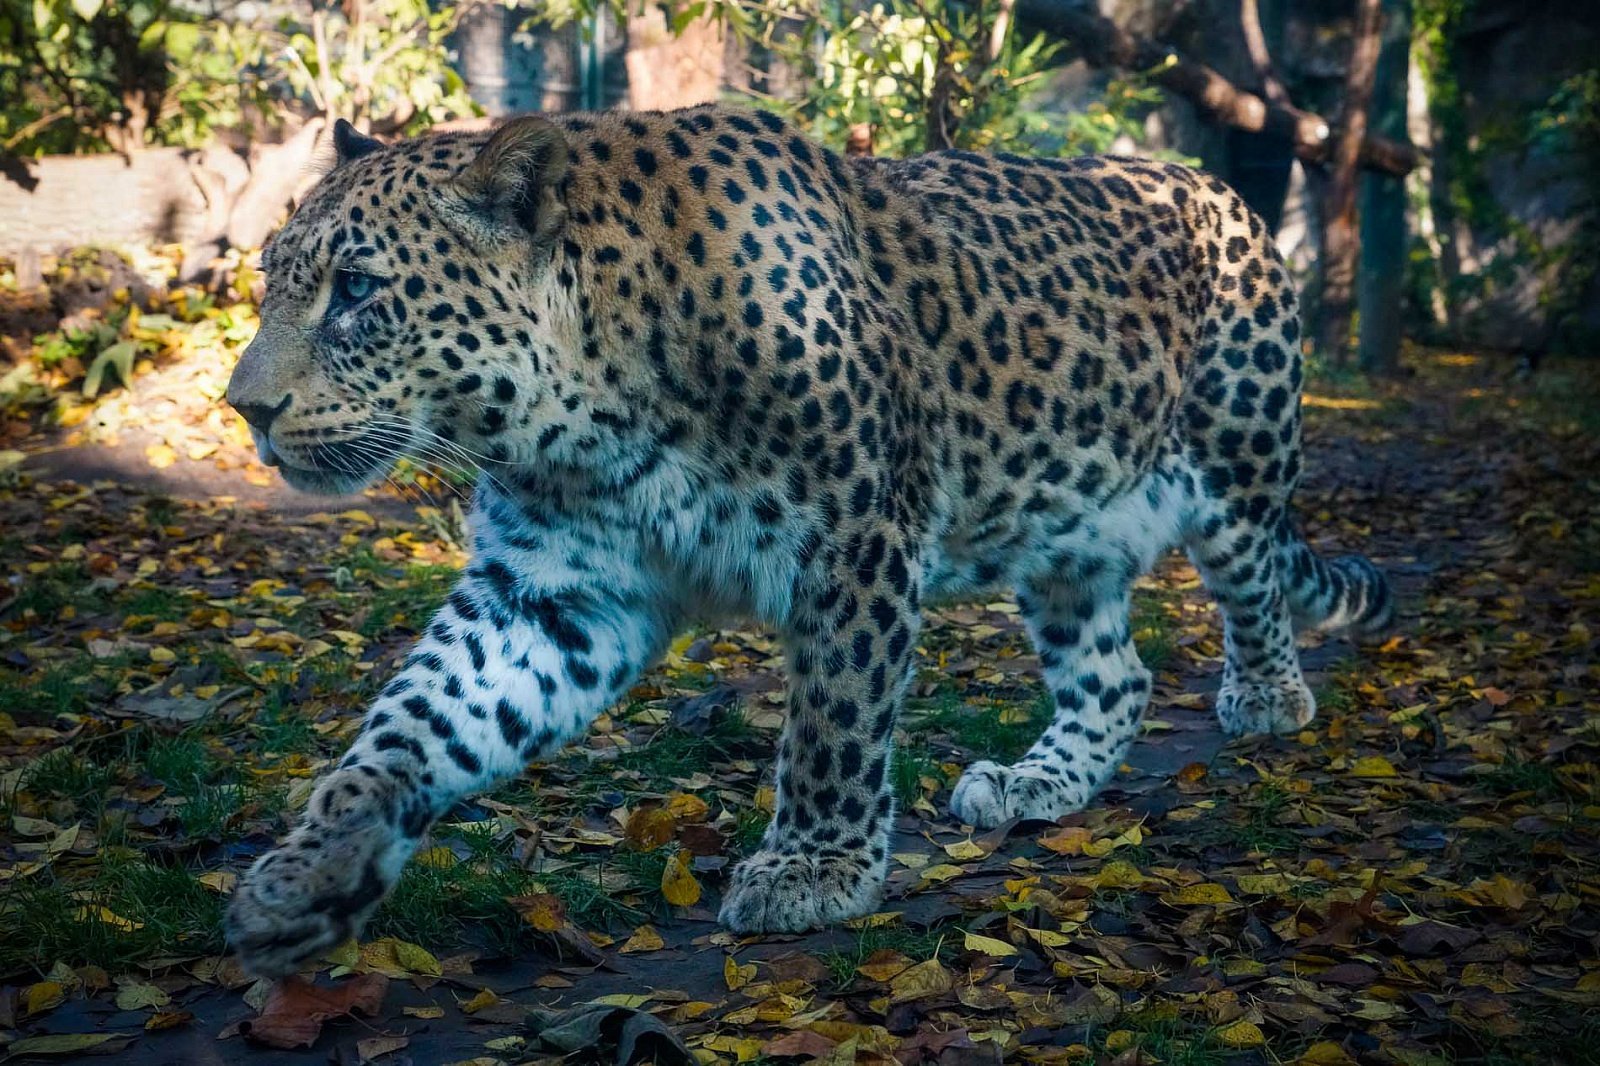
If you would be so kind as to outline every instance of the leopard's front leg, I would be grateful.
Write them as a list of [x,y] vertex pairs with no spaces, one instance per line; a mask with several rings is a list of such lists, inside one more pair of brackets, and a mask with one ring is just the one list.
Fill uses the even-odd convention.
[[881,898],[894,810],[889,775],[893,732],[919,627],[915,562],[892,529],[876,529],[849,539],[798,597],[791,622],[784,633],[789,674],[788,717],[778,752],[776,811],[759,850],[738,866],[719,915],[734,932],[798,932],[870,913]]
[[577,540],[546,530],[535,539],[497,536],[494,507],[479,515],[474,562],[369,713],[362,731],[336,769],[318,782],[300,824],[278,848],[263,856],[240,881],[227,914],[227,934],[247,971],[262,976],[283,976],[360,931],[394,884],[427,828],[458,800],[519,772],[529,760],[556,749],[617,699],[660,652],[671,630],[660,597],[624,554],[610,554],[587,537]]

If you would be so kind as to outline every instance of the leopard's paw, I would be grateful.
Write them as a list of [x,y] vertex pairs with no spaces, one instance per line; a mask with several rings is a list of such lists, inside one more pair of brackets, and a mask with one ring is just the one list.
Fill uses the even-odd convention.
[[872,913],[881,899],[884,871],[881,863],[875,864],[867,857],[829,857],[761,850],[737,866],[718,918],[735,933],[797,933]]
[[324,952],[355,936],[386,896],[410,852],[410,843],[392,828],[386,816],[385,798],[371,779],[339,771],[322,782],[308,806],[307,819],[280,847],[263,855],[239,881],[226,914],[226,936],[247,972],[260,977],[285,977]]
[[1216,711],[1223,730],[1233,736],[1261,733],[1285,734],[1294,732],[1309,723],[1316,713],[1315,697],[1301,679],[1279,682],[1253,682],[1225,681],[1217,697]]
[[985,760],[971,764],[956,785],[950,803],[952,813],[964,823],[979,828],[992,828],[1014,818],[1050,821],[1083,808],[1090,797],[1090,790],[1067,779],[1061,772],[1047,767],[1030,765],[1006,766]]

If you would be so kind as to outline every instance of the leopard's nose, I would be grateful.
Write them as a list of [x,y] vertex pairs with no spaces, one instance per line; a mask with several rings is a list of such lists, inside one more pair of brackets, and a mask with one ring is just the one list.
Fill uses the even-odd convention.
[[292,394],[286,394],[276,404],[248,401],[231,401],[233,406],[251,427],[263,434],[268,432],[271,424],[292,402]]

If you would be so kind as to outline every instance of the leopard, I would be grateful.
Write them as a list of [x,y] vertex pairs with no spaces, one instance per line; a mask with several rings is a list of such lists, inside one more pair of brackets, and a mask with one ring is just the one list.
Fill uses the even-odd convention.
[[1052,719],[1017,762],[972,761],[948,797],[952,817],[976,830],[1081,811],[1118,771],[1153,693],[1130,630],[1130,588],[1169,550],[1187,551],[1223,617],[1223,662],[1214,711],[1228,735],[1299,732],[1317,711],[1300,666],[1296,632],[1322,629],[1371,638],[1392,625],[1396,603],[1385,575],[1362,554],[1323,558],[1303,538],[1290,501],[1300,481],[1303,359],[1295,285],[1260,217],[1220,179],[1178,163],[1112,156],[1049,158],[950,150],[895,160],[838,155],[771,110],[709,105],[676,111],[516,115],[486,130],[441,132],[389,143],[337,124],[330,166],[263,249],[260,327],[232,372],[226,399],[248,424],[259,458],[301,491],[346,494],[378,483],[401,460],[462,465],[476,473],[460,578],[369,706],[349,748],[316,782],[294,828],[240,877],[226,913],[226,935],[248,973],[287,976],[362,931],[434,824],[461,802],[553,756],[631,691],[692,623],[764,626],[781,644],[786,677],[770,824],[724,885],[718,918],[734,935],[795,934],[870,914],[882,903],[896,805],[890,770],[897,720],[916,671],[924,605],[1010,592],[1037,654]]

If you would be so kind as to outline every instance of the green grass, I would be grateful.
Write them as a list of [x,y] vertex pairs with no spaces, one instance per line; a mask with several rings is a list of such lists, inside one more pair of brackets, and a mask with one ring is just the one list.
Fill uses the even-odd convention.
[[739,855],[749,855],[758,849],[772,817],[768,812],[753,807],[737,811],[735,828],[732,834],[731,842]]
[[922,777],[940,779],[942,775],[939,765],[923,743],[896,746],[891,765],[891,783],[898,803],[903,807],[910,806],[923,797]]
[[1480,780],[1489,791],[1504,798],[1523,797],[1535,803],[1553,802],[1561,799],[1565,794],[1556,768],[1546,763],[1527,761],[1513,755],[1496,768],[1482,776]]
[[1319,711],[1330,716],[1349,713],[1359,706],[1360,666],[1356,661],[1347,659],[1336,664],[1325,679],[1314,688],[1313,693]]
[[413,564],[396,576],[393,568],[376,560],[367,549],[360,549],[366,556],[354,559],[340,568],[351,573],[351,590],[361,600],[356,606],[368,607],[369,612],[359,628],[363,636],[373,638],[387,630],[397,628],[419,632],[442,603],[460,575],[457,569],[449,566]]
[[41,756],[26,768],[20,779],[19,790],[71,801],[78,809],[98,809],[115,777],[114,768],[90,760],[69,748],[62,747]]
[[[933,735],[943,735],[952,743],[975,757],[1012,762],[1029,748],[1053,713],[1053,702],[1048,692],[1041,691],[1024,713],[1005,716],[1012,720],[1002,721],[1003,707],[969,707],[953,692],[946,692],[935,698],[933,705],[914,709],[908,714],[907,727],[915,742]],[[1008,706],[1014,711],[1021,705],[1013,703]]]
[[1161,589],[1143,588],[1134,590],[1130,613],[1130,627],[1140,659],[1149,671],[1159,671],[1170,663],[1177,649],[1177,614],[1182,602],[1182,595]]
[[[602,765],[612,770],[638,775],[649,788],[665,788],[674,780],[712,771],[718,758],[725,758],[756,742],[760,737],[739,710],[735,708],[713,718],[705,735],[697,736],[669,725],[661,727],[644,742],[623,750],[612,763]],[[607,780],[607,785],[614,787],[619,783]]]
[[157,621],[173,621],[186,617],[197,601],[181,592],[161,586],[150,586],[133,589],[116,604],[125,616],[145,616]]
[[[572,871],[540,875],[521,867],[507,842],[497,842],[489,831],[442,827],[435,832],[434,844],[462,844],[467,854],[451,865],[441,866],[412,862],[406,866],[394,891],[374,916],[369,937],[394,936],[441,952],[469,946],[507,956],[526,952],[539,942],[538,935],[507,902],[508,898],[546,890],[562,900],[569,919],[580,928],[605,929],[637,923],[644,915],[595,882]],[[658,886],[665,857],[633,856],[642,877],[647,858],[654,867],[654,883]]]
[[29,719],[49,719],[59,714],[80,714],[90,707],[91,695],[83,680],[91,669],[85,659],[75,659],[70,663],[63,663],[33,674],[22,674],[0,667],[0,708],[12,715]]
[[898,952],[914,962],[953,955],[960,943],[960,931],[949,927],[936,926],[923,930],[912,929],[902,925],[892,924],[859,930],[852,949],[827,952],[820,955],[819,959],[828,969],[836,985],[842,987],[854,982],[856,969],[877,952],[887,950]]
[[309,717],[292,704],[287,690],[280,686],[269,691],[261,709],[253,720],[260,752],[264,754],[307,754],[318,750],[318,736]]
[[106,606],[108,599],[105,591],[91,587],[92,577],[82,562],[56,562],[40,573],[27,576],[17,596],[0,614],[9,617],[22,617],[31,612],[41,619],[53,619],[69,606],[76,608],[80,613],[98,611]]
[[1219,1066],[1243,1058],[1239,1052],[1231,1051],[1217,1038],[1215,1030],[1183,1019],[1157,1019],[1141,1020],[1137,1014],[1120,1017],[1113,1028],[1127,1029],[1135,1034],[1135,1042],[1144,1055],[1139,1061],[1154,1061],[1166,1066]]
[[0,923],[7,931],[0,939],[0,976],[31,970],[42,972],[58,961],[72,966],[96,964],[114,972],[156,956],[209,953],[221,950],[221,899],[185,870],[111,857],[85,880],[64,880],[47,871],[0,888]]
[[1297,837],[1278,823],[1290,806],[1291,797],[1282,787],[1271,781],[1259,785],[1241,802],[1242,824],[1237,824],[1234,829],[1235,839],[1250,851],[1269,854],[1296,850]]

